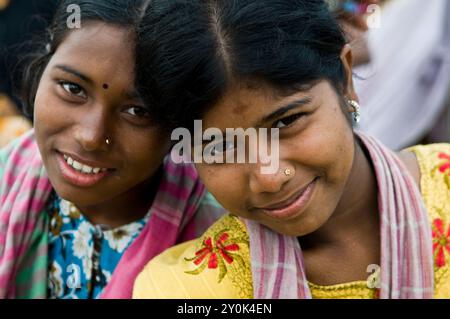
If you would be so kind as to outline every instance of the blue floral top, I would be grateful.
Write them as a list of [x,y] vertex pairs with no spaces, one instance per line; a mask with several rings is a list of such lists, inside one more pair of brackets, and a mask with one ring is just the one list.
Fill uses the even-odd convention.
[[112,230],[100,225],[92,225],[73,205],[54,194],[49,205],[50,218],[48,297],[61,299],[89,299],[98,298],[110,279],[113,272],[124,252],[131,244],[138,235],[150,217],[149,213],[141,220]]

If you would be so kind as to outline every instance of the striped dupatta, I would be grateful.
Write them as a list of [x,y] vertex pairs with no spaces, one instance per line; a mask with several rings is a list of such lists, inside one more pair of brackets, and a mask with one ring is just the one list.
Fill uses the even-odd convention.
[[[44,213],[52,188],[45,171],[34,136],[33,130],[0,152],[0,298],[46,298],[47,294],[48,215]],[[197,173],[192,165],[176,164],[172,162],[169,155],[165,160],[163,177],[151,208],[151,217],[137,238],[125,252],[115,270],[110,281],[101,294],[101,298],[131,298],[134,281],[140,271],[151,259],[166,249],[180,242],[195,238],[199,228],[209,221],[210,216],[199,216],[198,210],[206,193],[204,186],[199,182]],[[208,214],[218,216],[212,207]]]
[[[427,213],[418,188],[407,170],[394,153],[383,146],[376,140],[362,133],[357,134],[369,152],[374,167],[378,185],[378,200],[380,215],[381,247],[381,276],[380,299],[429,299],[434,297],[434,277],[431,228]],[[275,299],[279,298],[294,299],[312,298],[306,277],[301,249],[297,238],[286,236],[276,233],[254,221],[246,221],[247,226],[250,237],[250,244],[254,297],[258,299]]]

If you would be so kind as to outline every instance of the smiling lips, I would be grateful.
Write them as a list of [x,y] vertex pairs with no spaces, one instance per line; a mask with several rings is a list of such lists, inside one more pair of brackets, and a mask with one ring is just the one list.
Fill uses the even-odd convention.
[[95,185],[108,175],[109,175],[111,170],[107,168],[95,167],[74,159],[69,155],[58,153],[57,158],[61,173],[64,179],[65,179],[70,183],[77,186],[84,187],[89,187]]
[[274,205],[258,208],[266,214],[272,217],[279,219],[289,219],[295,216],[297,216],[304,211],[312,196],[314,191],[317,179],[316,178],[298,193],[286,201]]

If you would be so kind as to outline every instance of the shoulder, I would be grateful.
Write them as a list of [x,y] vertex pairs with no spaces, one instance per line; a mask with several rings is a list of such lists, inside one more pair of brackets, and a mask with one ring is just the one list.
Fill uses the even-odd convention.
[[417,182],[425,201],[430,200],[435,201],[437,192],[445,196],[439,199],[445,202],[450,201],[450,197],[448,197],[450,190],[450,144],[441,143],[441,144],[419,145],[409,148],[397,153],[399,157]]
[[448,223],[450,222],[450,144],[433,144],[429,145],[421,145],[412,147],[406,150],[415,156],[418,169],[420,172],[420,188],[422,196],[430,218],[430,222],[434,223],[438,220]]
[[3,158],[8,155],[15,154],[21,155],[21,157],[25,157],[35,155],[38,151],[38,147],[35,140],[34,129],[27,132],[9,142],[8,144],[0,148],[0,153]]
[[434,264],[435,272],[435,296],[438,298],[450,298],[450,144],[432,144],[415,146],[407,150],[415,155],[420,172],[420,183],[421,191],[429,216],[432,231]]
[[7,171],[5,170],[19,169],[23,166],[30,163],[30,160],[34,158],[40,158],[38,147],[35,141],[34,134],[32,130],[15,139],[5,146],[0,149],[0,175],[2,175]]
[[226,215],[214,224],[198,239],[170,248],[147,264],[135,281],[133,298],[154,298],[158,299],[167,298],[187,299],[222,298],[230,299],[243,298],[252,298],[253,294],[250,263],[249,238],[244,223],[232,215]]

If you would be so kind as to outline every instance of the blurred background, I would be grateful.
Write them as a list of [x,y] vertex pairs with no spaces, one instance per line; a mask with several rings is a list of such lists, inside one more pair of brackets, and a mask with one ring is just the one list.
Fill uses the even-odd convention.
[[21,115],[21,109],[20,100],[16,94],[20,88],[19,80],[16,78],[20,72],[20,59],[30,52],[32,46],[30,42],[41,36],[50,22],[57,5],[58,0],[0,0],[0,147],[31,128],[31,123]]
[[367,31],[353,33],[353,45],[358,55],[362,56],[354,70],[356,90],[359,96],[362,110],[361,129],[378,138],[387,146],[396,150],[420,143],[450,142],[450,0],[388,0],[379,3],[379,11],[368,19],[369,27]]
[[[450,142],[450,0],[326,0],[340,22],[354,50],[355,85],[361,101],[362,118],[359,129],[363,130],[376,137],[392,149],[397,150],[420,143]],[[16,80],[20,69],[20,58],[31,50],[30,42],[44,32],[57,6],[58,0],[0,0],[0,147],[32,127],[31,123],[20,114],[21,105],[16,93],[20,90],[20,81]]]

